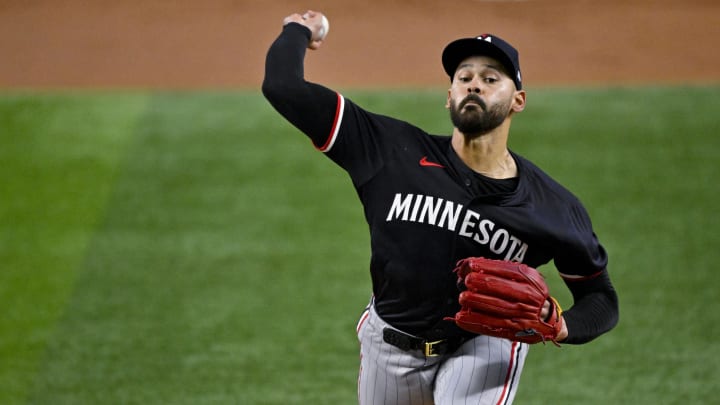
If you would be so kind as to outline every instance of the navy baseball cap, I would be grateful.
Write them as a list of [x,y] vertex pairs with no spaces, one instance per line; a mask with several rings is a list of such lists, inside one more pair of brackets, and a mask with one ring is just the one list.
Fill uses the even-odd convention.
[[482,55],[492,57],[497,60],[503,65],[514,82],[518,91],[522,89],[522,80],[520,71],[519,58],[517,50],[507,42],[497,36],[490,34],[484,34],[476,37],[457,39],[446,46],[442,54],[442,60],[443,66],[446,72],[450,77],[451,81],[460,62],[469,57]]

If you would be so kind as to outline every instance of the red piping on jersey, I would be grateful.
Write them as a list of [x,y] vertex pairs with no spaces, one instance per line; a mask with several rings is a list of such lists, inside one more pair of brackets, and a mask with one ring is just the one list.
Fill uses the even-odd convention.
[[344,97],[340,93],[336,93],[337,95],[337,99],[336,112],[331,130],[329,136],[324,145],[320,147],[316,147],[319,151],[324,152],[329,152],[334,144],[338,134],[340,125],[342,120],[344,109]]
[[590,280],[595,278],[601,275],[605,270],[601,270],[601,271],[595,273],[587,276],[582,276],[568,275],[561,273],[559,273],[561,277],[565,280],[570,282],[583,281]]
[[504,384],[503,391],[496,405],[500,405],[505,404],[510,395],[511,388],[510,387],[511,381],[514,376],[514,372],[515,364],[518,360],[518,347],[521,343],[514,341],[511,347],[511,352],[510,361],[506,377]]

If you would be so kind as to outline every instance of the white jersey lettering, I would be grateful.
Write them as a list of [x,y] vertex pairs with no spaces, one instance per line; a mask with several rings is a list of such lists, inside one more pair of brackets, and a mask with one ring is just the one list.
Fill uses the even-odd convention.
[[[397,193],[394,198],[386,217],[386,222],[398,221],[420,223],[443,228],[455,233],[464,205],[435,197],[418,194],[405,194]],[[477,243],[486,247],[493,253],[511,261],[522,262],[529,246],[519,238],[511,234],[509,230],[497,226],[495,222],[488,218],[483,218],[480,213],[467,209],[457,232],[461,236],[471,239]]]

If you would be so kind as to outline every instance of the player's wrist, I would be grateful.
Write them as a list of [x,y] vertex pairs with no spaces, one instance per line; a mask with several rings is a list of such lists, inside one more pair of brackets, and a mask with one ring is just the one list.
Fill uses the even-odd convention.
[[563,314],[563,310],[557,299],[550,295],[548,299],[549,306],[549,310],[547,316],[545,320],[547,322],[552,321],[552,317],[556,319],[555,323],[557,332],[555,337],[554,342],[558,343],[566,339],[568,335],[567,325],[564,319]]
[[567,324],[562,316],[560,316],[559,321],[560,319],[561,327],[556,337],[556,342],[563,342],[568,337],[569,333],[567,328]]

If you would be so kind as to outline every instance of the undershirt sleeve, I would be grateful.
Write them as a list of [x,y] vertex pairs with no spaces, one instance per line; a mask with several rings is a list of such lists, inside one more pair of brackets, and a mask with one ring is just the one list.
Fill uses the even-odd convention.
[[273,107],[287,120],[311,139],[316,148],[325,151],[330,149],[337,133],[337,125],[342,109],[343,98],[338,93],[323,86],[306,81],[304,75],[304,60],[311,33],[308,28],[296,23],[290,23],[284,26],[281,33],[271,46],[266,56],[265,73],[262,89],[264,95]]
[[606,269],[598,274],[592,277],[584,279],[564,279],[573,296],[574,302],[573,306],[563,313],[563,316],[568,328],[568,337],[562,342],[569,344],[581,344],[590,341],[613,328],[619,320],[619,310],[618,299]]

